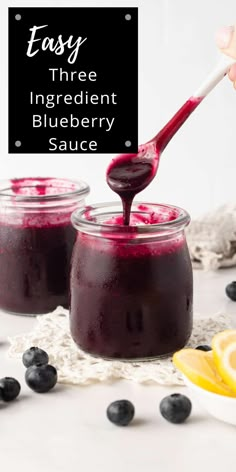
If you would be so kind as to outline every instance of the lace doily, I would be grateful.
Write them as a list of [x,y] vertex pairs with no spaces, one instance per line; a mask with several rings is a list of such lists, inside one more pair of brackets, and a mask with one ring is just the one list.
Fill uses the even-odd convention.
[[[69,324],[68,311],[58,307],[53,313],[37,317],[35,329],[32,332],[16,336],[9,339],[11,345],[8,353],[9,357],[14,357],[21,358],[23,352],[31,346],[37,346],[47,351],[50,358],[50,363],[54,365],[58,370],[58,378],[59,382],[63,383],[83,385],[99,382],[112,381],[119,379],[131,380],[138,383],[155,383],[165,385],[183,385],[183,381],[181,375],[174,367],[170,357],[153,361],[139,362],[132,362],[110,361],[92,357],[79,349],[75,344],[70,335],[69,328]],[[197,318],[194,322],[194,326],[192,336],[187,346],[194,347],[201,344],[210,344],[212,337],[215,333],[230,327],[230,320],[227,315],[219,314],[213,317],[205,319]]]
[[229,203],[192,222],[186,232],[189,250],[194,269],[195,268],[202,268],[208,270],[214,270],[220,267],[228,267],[236,265],[236,203],[229,204]]

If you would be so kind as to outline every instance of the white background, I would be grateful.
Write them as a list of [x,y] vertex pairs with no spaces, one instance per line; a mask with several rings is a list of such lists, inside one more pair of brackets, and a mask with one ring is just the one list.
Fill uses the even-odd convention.
[[[0,178],[30,175],[55,175],[82,178],[90,184],[92,190],[89,202],[115,200],[115,196],[106,185],[105,180],[106,167],[112,156],[106,155],[62,155],[56,154],[42,155],[8,155],[7,146],[7,80],[7,7],[12,6],[139,6],[139,144],[149,140],[194,91],[218,60],[218,54],[214,40],[214,34],[218,27],[236,22],[236,7],[235,0],[225,0],[221,3],[214,0],[147,0],[67,1],[13,1],[1,0],[0,5],[0,146]],[[236,167],[236,94],[227,77],[198,108],[168,146],[162,156],[158,176],[139,198],[148,201],[171,203],[185,207],[194,217],[227,201],[236,199],[235,171]]]

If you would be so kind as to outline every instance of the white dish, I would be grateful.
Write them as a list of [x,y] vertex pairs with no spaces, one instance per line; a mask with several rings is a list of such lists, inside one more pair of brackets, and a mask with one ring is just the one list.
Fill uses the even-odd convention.
[[214,417],[224,422],[234,425],[236,425],[236,397],[229,397],[222,395],[217,394],[206,390],[198,386],[191,382],[188,378],[183,375],[183,378],[185,383],[193,393],[196,398],[198,399],[200,404]]

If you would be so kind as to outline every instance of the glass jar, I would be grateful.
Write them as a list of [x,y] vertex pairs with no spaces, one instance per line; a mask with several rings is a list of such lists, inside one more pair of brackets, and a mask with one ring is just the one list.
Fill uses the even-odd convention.
[[28,314],[32,315],[46,313],[53,310],[59,305],[68,307],[69,280],[69,269],[72,250],[76,235],[76,231],[71,224],[71,214],[75,209],[84,205],[86,195],[90,192],[87,184],[81,181],[74,181],[66,179],[50,178],[23,178],[6,181],[0,181],[0,308],[15,314]]
[[192,268],[184,230],[190,221],[190,217],[186,211],[175,206],[143,203],[132,204],[131,221],[130,226],[123,226],[123,220],[121,204],[108,203],[95,205],[77,211],[72,214],[72,223],[78,231],[72,257],[70,283],[70,322],[72,337],[79,347],[92,355],[114,359],[148,359],[170,354],[184,346],[190,337],[192,329],[192,293],[193,289]]

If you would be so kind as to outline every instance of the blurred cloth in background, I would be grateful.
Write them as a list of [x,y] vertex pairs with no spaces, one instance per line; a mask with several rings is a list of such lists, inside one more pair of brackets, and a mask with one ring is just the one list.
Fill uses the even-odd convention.
[[226,204],[211,212],[197,219],[192,221],[186,232],[191,259],[193,264],[193,268],[199,268],[207,270],[215,270],[221,267],[231,267],[236,265],[236,202]]

